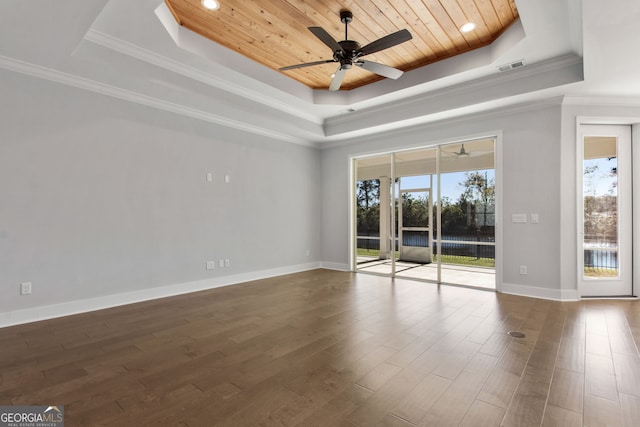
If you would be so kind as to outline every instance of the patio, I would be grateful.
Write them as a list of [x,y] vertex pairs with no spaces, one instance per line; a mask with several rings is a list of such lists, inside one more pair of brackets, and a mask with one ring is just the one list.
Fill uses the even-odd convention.
[[[495,269],[443,263],[441,269],[441,279],[443,284],[451,284],[484,289],[495,290]],[[437,283],[437,263],[424,264],[401,261],[396,261],[396,277],[427,281]],[[374,257],[358,256],[357,261],[357,272],[376,274],[390,275],[392,271],[391,260],[380,260]]]

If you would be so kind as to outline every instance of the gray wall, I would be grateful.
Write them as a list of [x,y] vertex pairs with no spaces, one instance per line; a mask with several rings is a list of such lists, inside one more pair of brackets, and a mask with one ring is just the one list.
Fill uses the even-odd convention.
[[[348,269],[349,253],[349,157],[463,140],[468,138],[501,134],[498,146],[499,215],[502,219],[502,263],[497,266],[505,291],[559,298],[560,280],[560,234],[561,114],[560,99],[553,99],[545,103],[479,114],[452,121],[423,126],[389,135],[377,135],[327,149],[322,152],[323,200],[323,261]],[[539,213],[540,224],[511,224],[511,213]],[[528,265],[528,276],[519,275],[519,265]]]
[[[251,273],[297,270],[319,265],[320,255],[321,190],[320,159],[317,149],[267,139],[65,86],[0,70],[0,289],[0,313],[190,282]],[[231,267],[206,271],[206,260],[230,259]],[[19,283],[27,281],[33,283],[33,295],[19,296]],[[213,182],[206,182],[207,171],[213,173]],[[230,183],[225,184],[224,175],[230,175]]]
[[[498,212],[500,245],[497,272],[502,291],[554,298],[571,297],[576,295],[575,126],[577,116],[618,117],[619,122],[638,123],[639,107],[597,107],[586,105],[562,105],[560,99],[471,115],[454,120],[341,142],[320,150],[269,139],[15,73],[0,71],[0,291],[0,324],[12,324],[11,312],[38,313],[43,307],[79,303],[48,314],[59,315],[101,305],[83,302],[121,295],[112,304],[193,289],[180,284],[195,283],[201,288],[320,266],[341,269],[349,268],[350,157],[426,146],[498,134]],[[512,213],[540,214],[540,224],[512,224]],[[231,267],[206,271],[206,260],[230,259]],[[33,282],[33,295],[19,296],[20,282]],[[518,265],[528,265],[528,276],[519,275]],[[37,318],[31,314],[17,318],[16,322]],[[213,183],[206,182],[206,173],[213,173]]]

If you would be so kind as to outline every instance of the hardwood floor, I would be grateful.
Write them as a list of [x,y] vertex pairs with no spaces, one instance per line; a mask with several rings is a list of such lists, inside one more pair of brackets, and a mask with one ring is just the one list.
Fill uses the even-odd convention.
[[[307,272],[57,319],[0,329],[0,405],[64,405],[66,426],[118,425],[235,426],[282,425],[319,426],[640,426],[640,306],[636,301],[608,300],[561,303],[423,283],[323,270]],[[525,333],[525,338],[510,337],[509,330]]]

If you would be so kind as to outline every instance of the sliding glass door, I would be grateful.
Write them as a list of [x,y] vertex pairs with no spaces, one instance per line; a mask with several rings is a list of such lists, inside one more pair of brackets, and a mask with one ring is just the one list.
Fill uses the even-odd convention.
[[495,192],[494,139],[484,139],[443,146],[440,151],[440,237],[441,247],[439,253],[442,264],[448,267],[441,269],[441,281],[478,287],[495,289]]
[[494,139],[483,139],[458,143],[356,159],[354,163],[356,177],[354,187],[356,210],[355,263],[357,271],[436,282],[495,289],[495,200]]

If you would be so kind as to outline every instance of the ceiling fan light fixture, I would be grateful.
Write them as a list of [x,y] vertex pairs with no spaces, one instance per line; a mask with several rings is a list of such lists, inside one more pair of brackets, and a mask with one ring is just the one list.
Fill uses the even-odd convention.
[[209,10],[216,10],[220,8],[220,5],[218,1],[214,0],[201,0],[201,3],[203,7]]
[[464,33],[466,33],[472,31],[476,28],[476,24],[472,22],[467,22],[460,27],[460,31]]

